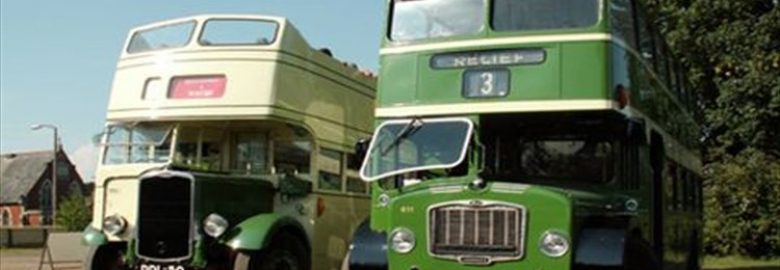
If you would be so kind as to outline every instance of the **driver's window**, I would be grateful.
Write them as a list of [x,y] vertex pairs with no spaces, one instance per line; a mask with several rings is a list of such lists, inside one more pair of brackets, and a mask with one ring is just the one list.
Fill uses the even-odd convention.
[[222,143],[224,140],[224,133],[221,129],[213,128],[187,127],[182,127],[179,132],[174,162],[178,164],[201,170],[220,171],[222,168]]
[[[382,162],[376,162],[379,166],[388,167],[386,168],[379,168],[379,171],[388,171],[409,168],[421,163],[417,146],[412,141],[405,139],[401,139],[397,146],[391,148],[390,152],[378,155],[382,160]],[[393,141],[391,140],[383,140],[386,144],[377,145],[379,151],[385,151]],[[434,162],[435,156],[427,155],[423,157],[425,162]],[[394,135],[387,135],[393,137]]]
[[267,164],[268,160],[267,156],[268,152],[267,138],[267,134],[258,132],[241,132],[236,134],[235,139],[235,146],[233,150],[234,161],[233,168],[234,171],[246,172],[248,174],[263,174],[267,173]]
[[312,148],[311,138],[309,134],[305,129],[299,128],[291,128],[294,130],[288,134],[278,134],[272,139],[273,149],[273,171],[278,174],[309,174]]

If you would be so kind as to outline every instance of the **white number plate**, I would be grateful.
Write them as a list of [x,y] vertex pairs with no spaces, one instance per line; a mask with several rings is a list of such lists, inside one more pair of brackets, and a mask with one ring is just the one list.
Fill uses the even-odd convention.
[[139,270],[183,270],[187,269],[183,266],[179,265],[165,265],[153,264],[143,263],[142,265],[141,263]]

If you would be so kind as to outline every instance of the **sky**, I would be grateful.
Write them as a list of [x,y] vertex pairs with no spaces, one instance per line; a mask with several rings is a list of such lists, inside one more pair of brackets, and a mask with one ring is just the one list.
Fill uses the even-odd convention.
[[44,129],[33,131],[29,126],[41,123],[57,125],[64,149],[74,163],[85,181],[91,181],[97,161],[97,150],[92,141],[93,135],[100,133],[103,128],[109,92],[115,66],[129,28],[157,21],[207,13],[229,13],[275,15],[289,18],[314,48],[329,47],[336,58],[356,63],[363,68],[377,71],[383,0],[179,0],[69,0],[1,0],[0,5],[0,152],[5,153],[45,150],[52,149],[52,131]]

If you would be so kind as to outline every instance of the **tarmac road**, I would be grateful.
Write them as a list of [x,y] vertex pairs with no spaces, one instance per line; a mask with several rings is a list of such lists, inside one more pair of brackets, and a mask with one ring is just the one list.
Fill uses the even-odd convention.
[[[2,248],[0,251],[0,270],[38,270],[42,249],[34,248]],[[57,269],[82,269],[81,263],[69,263],[67,264],[56,264]],[[50,269],[48,265],[44,265],[42,269],[46,270]]]
[[[37,270],[42,250],[40,249],[20,249],[14,248],[12,249],[4,248],[0,250],[0,270]],[[747,268],[722,269],[718,270],[780,270],[780,266],[775,267],[771,266],[767,267]],[[80,264],[57,265],[70,269],[82,269]],[[50,268],[46,265],[42,268],[47,270]]]

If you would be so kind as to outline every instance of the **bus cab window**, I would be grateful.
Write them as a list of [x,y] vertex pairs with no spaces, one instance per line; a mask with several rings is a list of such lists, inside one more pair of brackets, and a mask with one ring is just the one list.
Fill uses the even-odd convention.
[[149,163],[163,163],[168,161],[170,151],[171,129],[170,125],[157,125],[139,124],[131,126],[119,125],[109,127],[107,134],[108,135],[105,153],[104,164],[126,164]]
[[274,172],[278,174],[282,173],[289,174],[310,174],[310,160],[312,148],[312,144],[308,136],[291,136],[289,137],[278,137],[273,140],[273,153],[274,157],[273,162]]
[[267,173],[267,155],[268,151],[267,142],[267,136],[262,133],[252,133],[246,132],[244,133],[238,133],[235,138],[235,146],[233,150],[234,159],[233,170],[244,172],[248,174],[262,174]]
[[185,127],[180,130],[174,158],[175,163],[202,170],[218,171],[221,170],[222,160],[221,148],[223,139],[223,133],[220,129],[214,128],[197,128]]

